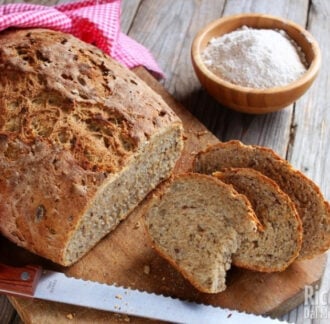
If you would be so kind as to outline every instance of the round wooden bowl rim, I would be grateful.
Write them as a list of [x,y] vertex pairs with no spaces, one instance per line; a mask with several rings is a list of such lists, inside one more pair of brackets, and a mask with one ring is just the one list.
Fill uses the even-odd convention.
[[[193,40],[191,52],[192,59],[197,67],[207,78],[212,80],[213,82],[235,91],[243,93],[266,94],[278,94],[283,92],[287,92],[296,88],[298,88],[308,82],[316,76],[320,68],[321,62],[321,52],[318,44],[310,32],[294,22],[275,16],[263,14],[241,14],[237,15],[234,15],[223,17],[214,21],[207,25],[201,30],[197,34]],[[201,58],[200,51],[200,44],[204,38],[205,34],[219,25],[232,20],[239,20],[242,18],[260,18],[260,17],[279,22],[283,24],[283,26],[288,25],[294,28],[302,34],[310,45],[314,54],[314,58],[305,73],[298,79],[285,86],[281,86],[268,88],[254,88],[237,85],[223,79],[208,69]],[[254,27],[252,25],[247,27]]]

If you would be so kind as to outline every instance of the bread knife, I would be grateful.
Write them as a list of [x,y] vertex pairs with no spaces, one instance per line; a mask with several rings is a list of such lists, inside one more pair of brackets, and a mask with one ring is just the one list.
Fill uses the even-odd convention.
[[235,323],[255,324],[268,323],[283,323],[282,321],[258,315],[244,313],[232,310],[187,301],[132,289],[69,277],[63,273],[54,271],[44,270],[38,266],[14,267],[0,263],[0,293],[16,296],[32,298],[86,307],[100,310],[175,323],[226,323],[230,324]]

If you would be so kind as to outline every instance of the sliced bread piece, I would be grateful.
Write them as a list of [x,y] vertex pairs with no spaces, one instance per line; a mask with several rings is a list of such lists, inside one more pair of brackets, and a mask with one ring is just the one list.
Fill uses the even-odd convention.
[[242,242],[241,247],[233,257],[233,263],[238,266],[243,266],[255,270],[267,272],[282,271],[286,269],[298,256],[302,242],[302,228],[301,221],[294,205],[290,198],[284,193],[274,181],[254,169],[244,168],[233,168],[231,169],[226,169],[222,172],[216,172],[213,175],[222,181],[233,186],[236,191],[246,196],[250,202],[256,215],[263,226],[264,231],[255,233],[255,239]]
[[223,291],[226,287],[225,280],[227,270],[231,267],[232,255],[239,249],[242,236],[252,237],[257,228],[258,224],[251,206],[246,197],[237,193],[233,188],[211,176],[195,174],[184,174],[173,177],[162,184],[149,199],[145,213],[145,225],[153,246],[158,253],[166,259],[186,277],[198,290],[208,293],[215,293]]
[[195,157],[193,170],[197,172],[208,174],[230,167],[248,167],[259,171],[275,181],[280,187],[291,199],[295,205],[303,225],[303,241],[302,248],[300,252],[299,259],[309,259],[328,250],[330,246],[330,205],[325,200],[317,185],[303,174],[299,171],[293,168],[290,163],[280,157],[271,149],[259,146],[249,145],[245,145],[238,141],[231,141],[224,143],[219,143],[210,147],[205,151],[200,153]]

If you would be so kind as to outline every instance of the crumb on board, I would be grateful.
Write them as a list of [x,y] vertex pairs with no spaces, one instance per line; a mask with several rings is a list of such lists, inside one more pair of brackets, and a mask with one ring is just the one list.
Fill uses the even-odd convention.
[[113,314],[115,315],[120,322],[130,322],[130,317],[127,315],[120,314],[118,313]]
[[205,135],[208,134],[208,131],[204,130],[206,131],[199,131],[196,133],[197,137],[200,137]]
[[201,130],[189,129],[187,132],[187,133],[196,135],[198,137],[205,135],[209,133],[208,130]]
[[150,266],[148,265],[144,265],[143,272],[147,275],[151,274],[150,273]]
[[74,320],[72,319],[76,316],[75,315],[74,313],[68,313],[67,315],[66,313],[66,318],[70,320]]
[[136,229],[140,228],[141,225],[139,221],[134,225],[134,229]]
[[118,295],[115,296],[116,299],[120,299],[121,301],[122,297],[122,296],[118,294]]

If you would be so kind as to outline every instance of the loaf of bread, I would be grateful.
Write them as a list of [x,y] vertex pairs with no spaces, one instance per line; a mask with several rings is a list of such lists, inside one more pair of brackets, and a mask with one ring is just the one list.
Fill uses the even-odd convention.
[[235,265],[259,271],[267,272],[282,271],[286,269],[297,257],[301,248],[302,240],[302,228],[301,221],[294,205],[290,198],[283,192],[275,182],[254,169],[244,168],[234,168],[214,173],[213,176],[228,184],[231,184],[237,192],[246,196],[251,204],[258,219],[263,226],[263,231],[254,233],[254,240],[244,240],[239,250],[233,257],[233,262]]
[[79,259],[133,210],[158,183],[169,177],[182,149],[182,123],[161,98],[134,74],[111,59],[96,48],[64,33],[41,29],[11,30],[0,33],[0,232],[17,244],[57,263],[67,266]]
[[243,239],[253,243],[254,234],[259,225],[251,206],[245,196],[239,194],[230,186],[218,180],[214,177],[200,174],[182,174],[171,178],[160,185],[150,197],[146,206],[144,218],[148,235],[155,250],[183,274],[198,290],[208,293],[215,293],[223,291],[226,287],[225,280],[227,270],[231,267],[232,255],[239,250]]
[[302,222],[303,228],[303,241],[299,259],[309,259],[328,250],[330,246],[330,205],[324,198],[317,185],[303,174],[299,171],[293,168],[290,163],[280,157],[271,149],[259,146],[245,145],[238,141],[230,141],[223,143],[219,143],[196,155],[193,168],[195,172],[210,174],[216,171],[220,171],[225,168],[234,167],[252,168],[262,173],[276,182],[283,191],[288,195],[295,205]]

